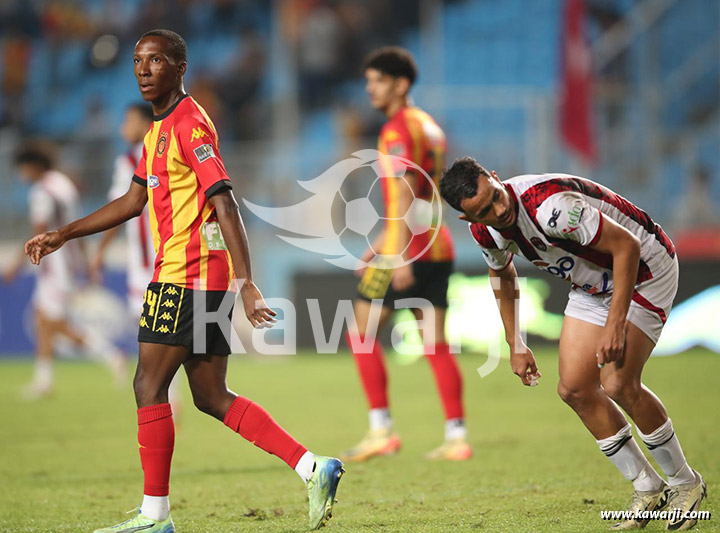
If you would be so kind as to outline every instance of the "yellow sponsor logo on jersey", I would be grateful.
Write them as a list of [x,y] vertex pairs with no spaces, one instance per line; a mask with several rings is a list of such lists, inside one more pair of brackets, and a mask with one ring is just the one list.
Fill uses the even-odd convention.
[[193,129],[190,141],[191,142],[206,136],[207,134],[204,130],[198,127]]

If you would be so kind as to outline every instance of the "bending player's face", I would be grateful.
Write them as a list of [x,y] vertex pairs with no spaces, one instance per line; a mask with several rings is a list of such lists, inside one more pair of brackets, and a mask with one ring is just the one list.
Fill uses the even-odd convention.
[[182,86],[182,77],[186,68],[186,63],[176,61],[169,53],[169,43],[165,38],[157,36],[150,36],[142,39],[136,45],[133,58],[134,71],[142,97],[146,101],[154,102],[167,95],[170,91],[178,89]]
[[366,92],[370,98],[373,108],[383,111],[388,108],[392,101],[396,98],[404,96],[407,91],[407,81],[403,78],[395,78],[376,69],[367,69],[365,73],[366,81]]
[[511,227],[516,221],[516,212],[514,202],[493,170],[491,178],[481,174],[478,180],[477,194],[473,197],[464,199],[460,204],[464,214],[459,218],[474,223],[479,223],[501,229]]

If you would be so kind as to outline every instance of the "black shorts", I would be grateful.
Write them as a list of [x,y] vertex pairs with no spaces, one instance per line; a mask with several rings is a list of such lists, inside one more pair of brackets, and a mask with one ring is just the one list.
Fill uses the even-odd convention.
[[[228,291],[204,291],[188,289],[169,283],[150,282],[145,293],[142,313],[139,326],[138,342],[185,346],[189,347],[194,354],[227,355],[231,354],[230,343],[232,309],[235,301],[235,293]],[[216,313],[221,307],[226,296],[232,304],[227,313],[228,320],[223,327],[213,316],[205,317],[201,311],[204,299],[206,313]],[[203,343],[202,335],[197,336],[198,346],[195,346],[194,318],[197,314],[205,323],[205,339]],[[224,310],[229,306],[226,301]]]
[[415,282],[409,289],[399,292],[393,288],[391,284],[393,269],[377,269],[368,267],[358,286],[358,295],[360,299],[368,301],[375,299],[382,299],[385,307],[393,308],[396,300],[408,298],[420,298],[429,301],[434,308],[447,309],[448,305],[447,294],[449,278],[453,271],[453,261],[439,262],[424,262],[416,261],[412,265]]

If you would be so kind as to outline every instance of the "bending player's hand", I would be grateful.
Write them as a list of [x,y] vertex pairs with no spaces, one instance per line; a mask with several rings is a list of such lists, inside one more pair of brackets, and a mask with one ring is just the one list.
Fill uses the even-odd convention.
[[519,377],[524,385],[529,386],[537,386],[538,380],[542,375],[538,369],[536,363],[533,353],[526,345],[522,344],[511,348],[511,353],[510,355],[512,372]]
[[268,328],[273,326],[276,322],[275,316],[278,314],[268,307],[260,291],[254,283],[245,281],[240,290],[246,315],[248,319],[255,328]]
[[596,349],[596,354],[598,367],[602,368],[606,364],[613,362],[619,362],[623,359],[625,344],[625,329],[624,325],[607,324],[603,329]]
[[61,235],[58,231],[50,231],[35,236],[25,243],[25,253],[33,264],[38,265],[40,262],[41,258],[59,249],[65,242]]
[[397,291],[403,291],[411,287],[416,282],[411,264],[405,264],[405,265],[395,268],[392,279],[392,286]]

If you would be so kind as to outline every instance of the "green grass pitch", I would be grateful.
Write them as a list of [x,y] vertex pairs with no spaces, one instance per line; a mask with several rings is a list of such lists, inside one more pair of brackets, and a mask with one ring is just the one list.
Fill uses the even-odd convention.
[[[346,532],[545,532],[606,531],[611,523],[600,520],[600,510],[625,509],[632,488],[600,453],[592,437],[556,394],[557,362],[554,350],[537,350],[538,364],[544,375],[538,388],[523,388],[504,360],[493,374],[481,379],[475,369],[485,361],[479,356],[462,356],[468,424],[475,458],[459,464],[425,462],[422,455],[441,442],[443,423],[434,383],[424,360],[406,367],[389,360],[392,409],[404,446],[399,455],[359,465],[348,465],[338,493],[339,502],[327,531]],[[58,363],[56,393],[51,399],[30,403],[20,400],[20,388],[32,375],[28,359],[0,362],[0,532],[85,532],[126,519],[124,513],[141,502],[142,480],[136,441],[136,415],[130,388],[116,389],[105,369],[88,363]],[[194,410],[184,384],[185,407],[180,416],[172,474],[171,505],[178,532],[289,532],[306,530],[306,497],[301,481],[281,461],[252,446],[218,422]],[[347,354],[321,356],[306,354],[287,359],[232,357],[228,381],[233,390],[263,405],[288,430],[314,452],[331,455],[357,442],[367,427],[365,405],[352,360]],[[698,350],[672,357],[650,359],[644,381],[664,400],[691,464],[703,473],[710,489],[704,508],[716,516],[698,526],[700,531],[720,530],[720,510],[715,490],[720,484],[720,355]],[[651,523],[646,530],[661,531],[661,523]]]

